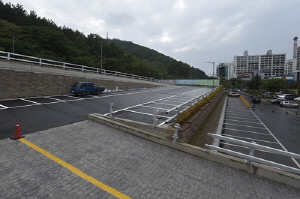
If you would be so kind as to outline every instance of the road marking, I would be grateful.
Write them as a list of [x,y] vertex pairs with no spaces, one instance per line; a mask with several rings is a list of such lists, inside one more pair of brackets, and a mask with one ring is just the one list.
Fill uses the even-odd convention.
[[28,141],[23,138],[22,137],[19,141],[25,144],[34,149],[45,156],[57,163],[66,168],[70,171],[76,174],[80,177],[84,179],[98,187],[116,197],[121,199],[128,199],[131,198],[118,191],[107,185],[106,185],[90,176],[84,173],[78,169],[74,167],[62,160],[44,150],[40,148],[32,143]]
[[262,123],[250,122],[238,120],[226,119],[226,118],[223,120],[230,121],[235,121],[243,123],[249,123],[256,124],[260,124]]
[[[273,135],[273,137],[280,145],[286,152],[289,152],[281,143],[273,134],[266,126],[258,117],[252,110],[251,111],[263,125],[271,135],[272,137]],[[300,167],[300,165],[295,158],[291,158],[295,163],[298,167],[299,169]]]
[[[153,116],[155,115],[152,114],[140,112],[129,110],[123,110],[125,111],[134,113],[146,115],[154,117]],[[170,117],[163,116],[161,115],[157,115],[157,118],[162,117],[169,119]]]
[[272,135],[257,132],[253,131],[248,131],[236,129],[228,128],[223,128],[223,129],[235,131],[248,132],[249,133],[263,135],[270,136]]
[[251,119],[238,117],[230,116],[227,115],[226,118],[241,119],[239,120],[244,119],[248,120],[246,121],[250,120],[257,121],[257,119]]
[[40,104],[38,105],[42,104],[34,101],[28,100],[27,100],[23,98],[20,98],[20,100],[32,103],[36,104]]
[[168,109],[156,107],[148,106],[142,105],[144,106],[140,106],[143,107],[150,108],[164,110],[170,110]]
[[3,107],[3,109],[9,108],[0,104],[0,107]]
[[227,123],[222,123],[224,124],[238,126],[240,126],[252,128],[264,129],[266,128],[257,127],[244,125],[233,124]]
[[253,118],[254,117],[248,114],[238,114],[225,112],[225,115],[228,116],[232,115],[234,116],[238,116],[242,117],[240,116],[244,117],[248,117],[249,116]]
[[231,135],[227,135],[226,133],[226,137],[243,138],[241,139],[253,140],[262,142],[266,142],[267,143],[279,145],[277,142],[273,142],[269,141],[256,139],[245,137]]

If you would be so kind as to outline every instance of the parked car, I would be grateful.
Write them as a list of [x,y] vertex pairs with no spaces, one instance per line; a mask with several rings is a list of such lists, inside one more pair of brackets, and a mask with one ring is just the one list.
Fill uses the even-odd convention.
[[88,94],[94,94],[98,95],[99,94],[106,89],[103,87],[99,87],[95,86],[93,82],[76,82],[75,84],[71,85],[70,92],[74,94],[75,96],[79,95],[83,95],[84,96]]
[[291,101],[281,101],[280,104],[280,106],[285,107],[294,107],[298,108],[299,106],[299,105]]
[[275,98],[277,99],[272,99],[270,102],[274,104],[280,104],[281,101],[285,101],[285,99],[283,98]]
[[260,103],[261,101],[260,97],[258,96],[253,96],[251,101],[254,103]]
[[241,95],[239,94],[234,92],[230,92],[229,95],[231,97],[239,97]]
[[294,94],[282,94],[284,95],[279,95],[279,98],[283,98],[287,100],[294,100],[295,96]]
[[300,101],[300,97],[296,97],[298,98],[294,98],[294,101]]

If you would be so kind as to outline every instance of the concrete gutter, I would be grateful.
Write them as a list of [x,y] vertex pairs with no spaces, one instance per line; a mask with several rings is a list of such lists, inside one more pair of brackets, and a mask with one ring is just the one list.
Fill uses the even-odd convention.
[[242,159],[220,153],[185,143],[178,142],[176,143],[171,142],[168,134],[156,133],[161,130],[158,128],[154,128],[154,130],[150,131],[133,126],[126,124],[122,123],[122,121],[118,119],[112,119],[107,117],[100,114],[89,114],[88,119],[114,128],[154,142],[195,156],[211,161],[215,162],[250,173],[254,174],[258,176],[294,187],[300,189],[300,176],[298,175],[286,172],[269,166],[257,163],[253,163],[253,165],[248,164]]
[[[226,96],[223,107],[221,115],[219,120],[218,127],[216,133],[217,135],[221,135],[222,133],[223,126],[225,114],[227,103],[228,97]],[[218,139],[214,139],[213,146],[217,146],[218,148],[220,140]]]

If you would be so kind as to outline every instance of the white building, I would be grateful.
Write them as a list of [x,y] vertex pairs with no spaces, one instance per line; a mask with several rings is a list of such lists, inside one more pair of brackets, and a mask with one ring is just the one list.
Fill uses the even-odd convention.
[[251,74],[255,72],[264,73],[264,76],[270,76],[283,75],[285,74],[286,60],[286,55],[285,53],[281,54],[272,54],[272,50],[268,50],[266,55],[248,55],[248,51],[245,51],[243,56],[234,56],[234,60],[236,71],[236,76],[239,77],[249,78]]

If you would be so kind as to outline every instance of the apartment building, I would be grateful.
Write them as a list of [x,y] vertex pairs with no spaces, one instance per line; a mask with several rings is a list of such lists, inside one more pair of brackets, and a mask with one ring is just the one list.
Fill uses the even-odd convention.
[[270,76],[283,75],[285,74],[286,60],[286,55],[285,53],[281,54],[272,54],[272,50],[268,50],[266,55],[248,55],[248,51],[245,51],[243,56],[234,56],[234,60],[236,71],[236,76],[238,77],[249,78],[252,73],[256,72],[263,73],[265,77],[266,76]]

